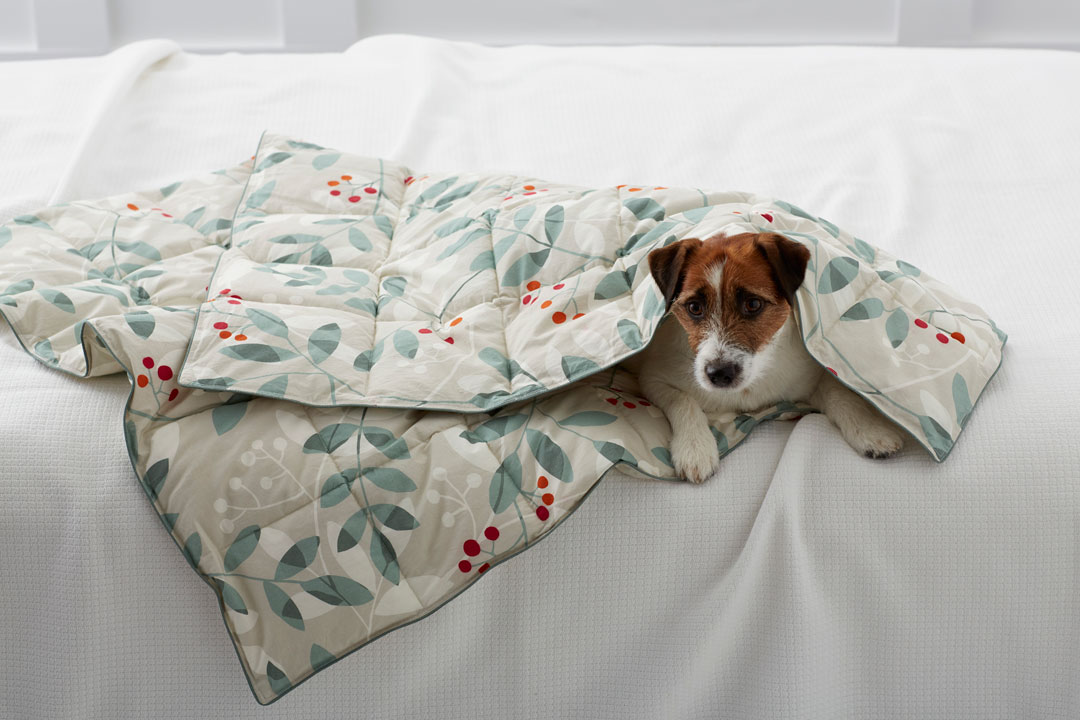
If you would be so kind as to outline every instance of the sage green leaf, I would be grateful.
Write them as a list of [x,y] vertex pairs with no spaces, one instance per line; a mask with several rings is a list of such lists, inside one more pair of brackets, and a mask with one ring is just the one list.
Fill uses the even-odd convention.
[[470,264],[469,268],[473,273],[482,270],[495,268],[495,260],[493,251],[489,250],[485,250],[476,256]]
[[568,380],[575,380],[597,372],[601,369],[599,365],[590,359],[576,356],[563,356],[561,363],[564,374]]
[[130,420],[126,420],[124,424],[124,435],[127,447],[133,457],[138,457],[138,435],[136,426],[134,422]]
[[451,220],[443,224],[436,229],[433,234],[437,237],[442,238],[454,233],[467,227],[475,222],[477,222],[475,218],[465,217],[460,217]]
[[396,552],[392,544],[383,534],[373,527],[370,548],[370,556],[373,563],[383,576],[393,584],[397,585],[400,578],[400,572]]
[[354,513],[342,526],[337,539],[337,552],[344,552],[356,546],[360,541],[365,530],[367,517],[366,510],[361,510]]
[[625,344],[632,350],[637,350],[644,346],[644,342],[639,328],[633,321],[626,319],[620,319],[617,324],[617,328],[620,336]]
[[34,354],[52,364],[58,364],[58,359],[52,347],[50,340],[44,339],[34,345]]
[[907,315],[903,309],[898,308],[891,312],[886,321],[885,327],[887,335],[893,348],[897,348],[903,343],[907,336],[909,331],[909,320]]
[[256,395],[267,396],[281,398],[285,396],[288,383],[288,375],[281,375],[266,382],[259,387],[255,392]]
[[818,294],[828,294],[839,290],[851,283],[858,274],[859,264],[856,259],[846,256],[842,256],[832,259],[826,266],[819,277]]
[[248,308],[247,313],[250,320],[262,331],[281,338],[287,338],[289,334],[289,330],[285,322],[275,315],[267,311],[256,308]]
[[324,648],[317,644],[313,644],[310,650],[310,662],[312,669],[316,672],[328,666],[334,662],[336,658]]
[[350,298],[343,303],[348,306],[374,316],[377,311],[377,306],[374,300],[370,298]]
[[664,315],[666,311],[665,303],[662,297],[654,290],[650,289],[643,305],[643,313],[646,318],[652,318]]
[[168,475],[169,467],[169,459],[165,458],[156,462],[147,469],[144,475],[143,480],[144,485],[150,492],[152,499],[156,499],[160,492]]
[[393,236],[393,225],[387,216],[379,214],[381,215],[374,215],[373,220],[377,228],[388,237]]
[[527,420],[527,416],[523,414],[496,416],[469,430],[464,431],[459,435],[471,443],[488,443],[505,436],[523,426]]
[[230,228],[232,225],[232,220],[228,218],[219,218],[208,221],[198,229],[200,233],[205,235],[217,231]]
[[341,153],[331,153],[317,156],[312,161],[312,166],[317,170],[323,170],[331,166],[338,161],[341,156]]
[[357,468],[351,468],[331,475],[325,480],[320,492],[320,504],[322,508],[332,507],[350,496],[352,485],[358,474]]
[[860,301],[853,305],[840,316],[840,319],[848,321],[865,320],[879,317],[884,311],[884,304],[880,299],[871,297]]
[[531,204],[523,206],[516,211],[513,218],[513,224],[519,230],[524,228],[528,223],[537,208]]
[[321,363],[335,351],[339,344],[341,336],[341,329],[335,322],[318,327],[312,334],[308,343],[308,350],[313,362],[317,364]]
[[309,263],[313,265],[322,266],[329,266],[333,265],[333,259],[330,250],[323,245],[319,244],[314,246],[311,250],[309,258]]
[[526,253],[517,259],[504,273],[501,286],[506,287],[518,286],[526,282],[542,269],[550,254],[550,249],[545,248],[539,251]]
[[369,371],[381,356],[383,347],[383,341],[379,341],[373,348],[358,354],[353,363],[354,368],[358,371],[365,372]]
[[316,556],[320,541],[319,536],[311,536],[297,542],[287,550],[281,558],[275,572],[275,580],[282,580],[292,576],[311,565]]
[[205,212],[206,208],[205,206],[194,209],[186,214],[184,218],[180,222],[194,228]]
[[[305,626],[302,615],[294,602],[282,589],[272,582],[264,580],[263,588],[270,607],[274,613],[288,624],[298,630],[303,630]],[[268,666],[268,676],[271,665],[271,662]]]
[[952,391],[956,413],[957,423],[963,428],[966,424],[973,408],[968,389],[967,384],[963,376],[959,373],[954,375],[952,386]]
[[665,209],[658,202],[651,198],[645,197],[639,197],[623,202],[624,206],[632,212],[637,218],[640,221],[648,219],[659,221],[663,219],[666,213]]
[[479,182],[472,182],[461,186],[447,193],[438,199],[434,206],[435,210],[440,212],[446,209],[453,202],[470,194],[477,186]]
[[[83,257],[89,260],[94,260],[104,249],[110,245],[109,241],[97,241],[84,246],[78,249],[73,248],[69,248],[67,252]],[[5,230],[11,231],[6,228],[0,228],[0,234]]]
[[248,196],[245,207],[249,209],[257,209],[269,199],[273,191],[277,181],[270,181],[262,186],[259,190]]
[[592,411],[585,411],[576,413],[561,421],[560,425],[583,426],[601,426],[610,424],[616,421],[617,417],[606,412]]
[[6,287],[0,295],[14,295],[31,290],[34,286],[34,281],[31,279],[24,279],[11,284]]
[[279,362],[297,357],[297,353],[290,350],[257,343],[246,343],[224,347],[220,351],[221,353],[236,359],[267,363]]
[[181,186],[182,182],[176,182],[161,188],[159,191],[163,199],[166,198],[173,193]]
[[399,276],[393,276],[386,279],[383,283],[383,287],[385,292],[395,297],[401,297],[404,293],[407,283],[406,278]]
[[387,429],[371,426],[365,426],[363,430],[364,437],[383,454],[392,459],[409,459],[411,455],[407,444],[403,438],[396,437]]
[[[275,695],[279,696],[288,691],[292,686],[285,673],[272,662],[268,661],[266,671],[268,682]],[[304,627],[301,621],[299,630]]]
[[38,217],[34,215],[23,215],[14,218],[13,222],[20,225],[25,225],[42,227],[49,230],[53,229]]
[[[328,604],[338,606],[358,606],[370,602],[373,598],[372,593],[363,585],[347,577],[331,575],[327,575],[301,583],[301,588],[308,593]],[[312,655],[314,660],[315,651],[313,646]],[[330,656],[330,661],[334,658]]]
[[356,249],[362,252],[370,251],[373,247],[372,243],[360,229],[356,227],[350,227],[348,234],[348,239],[350,244]]
[[401,355],[409,359],[415,358],[419,345],[418,337],[413,333],[404,329],[398,329],[393,336],[393,343],[396,351]]
[[257,546],[261,533],[261,528],[257,525],[250,525],[240,531],[226,552],[223,565],[226,572],[232,572],[245,560],[252,554]]
[[127,294],[113,287],[104,285],[87,285],[82,287],[72,288],[77,291],[94,294],[105,295],[113,298],[119,301],[122,305],[126,307],[130,305],[129,298]]
[[816,219],[820,225],[823,226],[832,237],[837,238],[839,237],[839,231],[838,227],[829,221],[820,217]]
[[336,423],[324,427],[305,441],[303,452],[311,454],[318,453],[332,453],[347,441],[359,430],[359,426],[351,423]]
[[211,412],[212,422],[219,437],[235,427],[245,415],[251,396],[236,394],[224,404],[214,408]]
[[660,446],[652,448],[652,454],[663,463],[669,467],[674,468],[673,460],[670,452],[668,448]]
[[266,242],[277,244],[308,244],[320,242],[324,239],[320,235],[297,233],[289,233],[269,238]]
[[179,515],[178,513],[164,513],[161,517],[166,528],[171,534],[174,528]]
[[134,311],[124,315],[125,320],[133,332],[142,339],[148,339],[153,332],[156,326],[156,321],[153,315],[145,311]]
[[526,430],[526,438],[529,446],[534,456],[542,467],[559,480],[569,483],[573,481],[573,471],[569,458],[561,448],[551,438],[541,431],[530,428]]
[[474,229],[467,233],[443,250],[436,259],[441,260],[456,254],[475,240],[481,237],[490,236],[490,231],[486,226]]
[[594,299],[608,299],[620,296],[630,291],[631,287],[631,281],[627,272],[623,270],[616,270],[606,274],[597,285],[594,294]]
[[[425,190],[417,197],[416,206],[420,206],[441,194],[452,186],[458,180],[457,176],[452,176],[435,183]],[[414,207],[414,211],[418,208]]]
[[226,582],[218,578],[211,578],[221,593],[223,603],[230,609],[240,614],[246,615],[248,611],[247,607],[243,600],[242,596],[230,585]]
[[283,152],[278,151],[271,154],[266,157],[255,167],[254,172],[260,172],[293,156],[293,153]]
[[197,567],[202,555],[202,545],[201,538],[198,532],[194,532],[188,538],[182,550],[183,553],[192,565]]
[[876,252],[873,246],[858,238],[854,238],[854,242],[850,249],[858,256],[869,263],[874,263],[876,256]]
[[947,431],[935,420],[929,416],[919,415],[920,425],[938,460],[943,460],[947,455],[952,446],[953,442],[951,437]]
[[627,464],[637,466],[636,458],[624,447],[616,443],[607,441],[593,441],[595,449],[603,456],[613,463],[623,462]]
[[486,347],[481,350],[478,354],[479,359],[495,369],[504,377],[508,380],[512,380],[511,365],[511,361],[494,348]]
[[516,452],[504,459],[494,474],[489,486],[489,501],[493,511],[499,513],[507,509],[516,499],[521,492],[522,482],[522,467],[520,459]]
[[887,270],[879,270],[877,273],[879,277],[887,283],[891,282],[897,278],[904,276],[900,273],[895,272]]
[[361,475],[382,489],[393,492],[411,492],[417,488],[412,479],[399,470],[387,467],[364,468]]
[[734,422],[737,430],[744,434],[749,434],[754,428],[758,424],[758,420],[752,416],[744,414],[736,417]]
[[399,530],[403,531],[415,529],[419,524],[415,517],[403,508],[393,504],[384,504],[370,505],[370,510],[374,515],[384,526],[394,530]]
[[74,305],[67,295],[57,290],[46,288],[38,291],[46,300],[61,310],[68,313],[74,314],[75,310]]
[[897,260],[896,263],[900,271],[909,276],[916,277],[921,274],[921,270],[915,266],[902,260]]
[[545,215],[545,234],[547,239],[550,244],[554,245],[560,234],[563,228],[565,215],[563,206],[559,205],[555,205],[549,209]]

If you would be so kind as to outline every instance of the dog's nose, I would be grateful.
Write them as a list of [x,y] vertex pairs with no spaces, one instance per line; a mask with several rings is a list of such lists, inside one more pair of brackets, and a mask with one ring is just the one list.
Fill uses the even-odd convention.
[[732,385],[738,378],[742,368],[737,364],[729,361],[715,361],[708,364],[705,369],[706,374],[711,383],[718,387],[727,387]]

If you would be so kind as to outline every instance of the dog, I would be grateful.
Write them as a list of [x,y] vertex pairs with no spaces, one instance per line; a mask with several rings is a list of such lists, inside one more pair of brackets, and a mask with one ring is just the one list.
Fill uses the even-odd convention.
[[804,345],[794,316],[793,297],[803,280],[810,255],[808,248],[777,233],[742,233],[705,239],[684,239],[649,252],[649,269],[676,321],[666,320],[635,364],[643,394],[666,414],[673,429],[671,456],[677,473],[697,484],[712,476],[719,467],[718,446],[709,426],[709,418],[720,414],[756,411],[782,400],[805,402],[826,415],[855,450],[872,459],[893,455],[904,446],[901,432],[866,401],[845,387],[812,358]]

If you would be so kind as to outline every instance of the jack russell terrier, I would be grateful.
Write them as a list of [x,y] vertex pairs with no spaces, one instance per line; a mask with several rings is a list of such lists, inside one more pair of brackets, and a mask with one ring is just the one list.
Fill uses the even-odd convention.
[[826,415],[854,449],[870,458],[886,458],[903,448],[903,438],[898,429],[867,402],[833,378],[808,353],[794,318],[792,299],[803,280],[810,253],[804,246],[776,233],[746,233],[730,236],[719,235],[706,240],[686,239],[652,251],[648,257],[650,270],[677,322],[666,321],[636,363],[643,394],[665,413],[673,429],[671,452],[676,472],[696,484],[712,476],[719,467],[718,445],[709,428],[709,418],[723,413],[756,411],[782,400],[806,402]]

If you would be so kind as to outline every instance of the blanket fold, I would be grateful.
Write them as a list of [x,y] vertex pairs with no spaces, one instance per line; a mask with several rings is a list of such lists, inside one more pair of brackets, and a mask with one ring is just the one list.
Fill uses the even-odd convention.
[[[362,157],[267,133],[249,163],[151,191],[51,207],[0,226],[0,310],[28,352],[55,369],[85,377],[125,371],[133,382],[123,426],[134,469],[156,511],[190,564],[217,594],[228,630],[258,702],[271,702],[314,673],[383,634],[435,611],[492,567],[535,543],[567,517],[615,464],[650,477],[672,479],[668,423],[618,363],[645,347],[666,313],[645,261],[648,251],[686,237],[706,237],[726,229],[779,232],[810,247],[812,260],[796,299],[798,324],[811,355],[942,461],[948,455],[1000,361],[1006,337],[982,311],[915,267],[792,205],[744,193],[630,185],[591,190],[507,174],[417,173],[390,161]],[[724,455],[761,421],[812,408],[782,402],[754,413],[721,418],[713,432]]]

